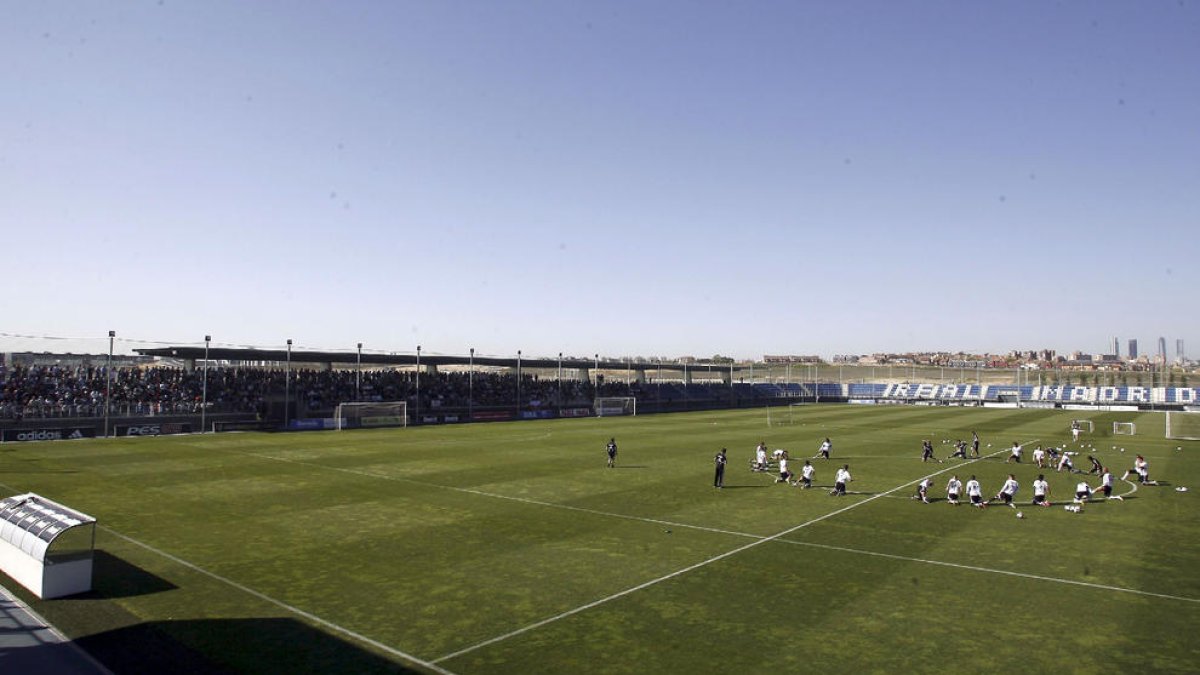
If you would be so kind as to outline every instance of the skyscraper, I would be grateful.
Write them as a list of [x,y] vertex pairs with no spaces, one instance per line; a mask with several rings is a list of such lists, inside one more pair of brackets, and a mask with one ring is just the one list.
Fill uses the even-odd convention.
[[1176,360],[1180,362],[1184,360],[1185,356],[1184,347],[1184,341],[1181,337],[1176,340]]
[[1167,357],[1166,345],[1166,341],[1165,337],[1158,337],[1158,356],[1161,363],[1165,364]]
[[1136,360],[1138,356],[1138,346],[1137,339],[1129,339],[1128,342],[1127,358],[1131,360]]
[[1119,347],[1120,342],[1118,337],[1113,337],[1112,352],[1119,360],[1120,356],[1120,345]]

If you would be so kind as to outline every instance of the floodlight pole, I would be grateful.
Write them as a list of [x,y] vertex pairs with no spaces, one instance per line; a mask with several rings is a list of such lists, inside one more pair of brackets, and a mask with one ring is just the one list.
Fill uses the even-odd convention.
[[519,416],[521,406],[521,359],[522,353],[520,349],[517,353],[516,390],[516,404]]
[[355,401],[361,401],[361,362],[362,342],[357,342],[356,369],[356,394]]
[[211,339],[211,335],[205,335],[205,347],[204,362],[202,380],[202,398],[201,425],[200,434],[205,433],[206,425],[207,393],[207,375],[209,355],[209,348]]
[[468,406],[468,414],[469,422],[473,417],[473,360],[475,349],[470,347],[469,370],[468,375],[469,383]]
[[287,349],[285,379],[285,429],[290,425],[290,374],[291,352],[293,342],[290,338],[286,340]]
[[558,372],[557,376],[558,380],[558,405],[561,410],[562,404],[562,352],[560,351],[558,355],[558,363],[557,368]]
[[115,330],[108,331],[109,343],[109,349],[106,364],[105,414],[104,415],[104,437],[107,438],[109,434],[109,418],[111,403],[111,366],[113,351],[113,346],[115,335]]
[[593,380],[597,389],[599,384],[598,377],[599,377],[598,366],[598,352],[594,356],[594,367]]
[[416,392],[415,405],[415,414],[414,418],[419,424],[420,420],[420,376],[421,370],[420,361],[421,345],[416,345],[416,365],[415,388]]

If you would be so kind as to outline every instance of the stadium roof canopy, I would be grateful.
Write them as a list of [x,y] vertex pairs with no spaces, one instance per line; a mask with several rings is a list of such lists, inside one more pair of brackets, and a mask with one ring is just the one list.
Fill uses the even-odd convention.
[[[232,362],[313,363],[346,365],[393,366],[418,366],[417,356],[413,354],[388,354],[362,352],[361,359],[357,352],[335,351],[293,351],[262,349],[218,347],[205,348],[201,346],[176,346],[170,347],[135,349],[136,353],[146,356],[195,360],[225,361]],[[645,370],[659,368],[678,370],[684,368],[683,364],[652,361],[634,361],[572,357],[556,358],[522,358],[518,361],[522,367],[551,369],[559,367],[577,369],[624,369]],[[514,368],[519,364],[516,357],[499,357],[432,355],[421,354],[419,362],[421,366],[484,366]],[[693,363],[686,366],[691,369],[718,369],[729,370],[730,364]]]

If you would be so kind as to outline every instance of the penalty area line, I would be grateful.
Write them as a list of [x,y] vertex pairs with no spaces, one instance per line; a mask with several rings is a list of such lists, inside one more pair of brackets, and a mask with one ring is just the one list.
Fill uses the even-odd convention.
[[999,454],[1008,450],[1003,449],[985,456],[917,478],[844,507],[809,520],[774,534],[751,542],[683,568],[553,616],[540,620],[517,629],[433,659],[435,664],[450,660],[537,629],[639,591],[659,584],[771,541],[775,541],[789,534],[866,504],[912,485],[920,481]]

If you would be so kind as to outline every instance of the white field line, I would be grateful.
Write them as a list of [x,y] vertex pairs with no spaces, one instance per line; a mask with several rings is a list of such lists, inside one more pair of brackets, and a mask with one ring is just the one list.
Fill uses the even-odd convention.
[[1095,589],[1140,595],[1193,603],[1200,603],[1200,598],[1191,598],[1103,584],[1038,575],[998,569],[884,553],[787,539],[778,539],[781,543],[891,559],[960,569],[979,572],[1004,575],[1049,582],[1080,586]]
[[388,654],[444,675],[455,675],[449,670],[346,628],[232,580],[205,569],[195,564],[120,533],[108,527],[99,526],[103,529],[118,538],[147,550],[191,570],[204,575],[326,628],[373,647]]
[[782,537],[799,530],[868,503],[923,480],[953,470],[958,467],[1005,452],[1007,448],[996,452],[913,480],[844,507],[804,522],[775,534],[762,538],[668,574],[650,580],[551,617],[547,618],[434,659],[434,664],[449,660],[528,632],[671,579]]
[[[97,524],[97,527],[120,539],[144,549],[184,567],[218,581],[261,600],[336,632],[376,648],[388,654],[395,656],[443,675],[454,675],[454,673],[431,662],[419,658],[339,625],[232,580],[155,547],[123,534],[109,527]],[[17,489],[0,482],[0,486],[10,490]]]

